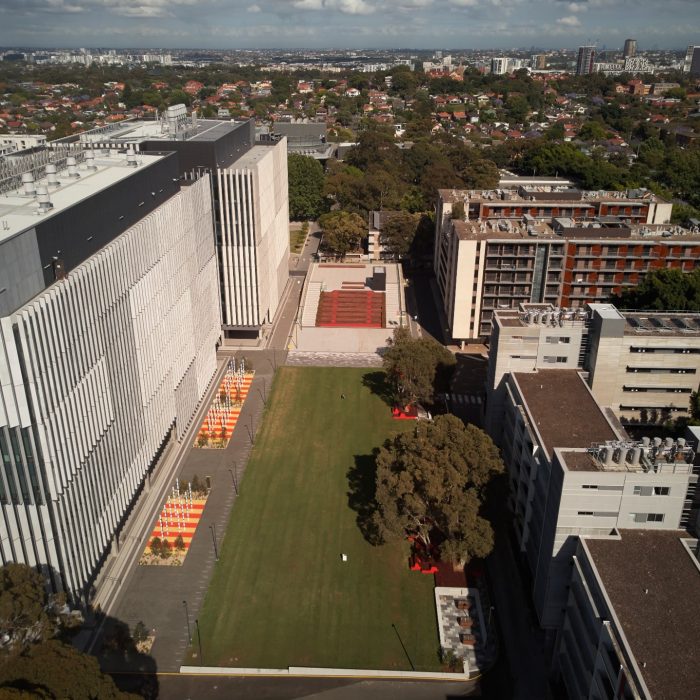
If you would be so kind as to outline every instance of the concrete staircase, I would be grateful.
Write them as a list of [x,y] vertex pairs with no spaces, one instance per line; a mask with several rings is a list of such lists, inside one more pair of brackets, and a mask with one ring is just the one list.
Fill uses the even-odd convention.
[[320,297],[322,289],[322,282],[310,282],[308,286],[302,314],[301,323],[301,327],[314,327],[316,324],[316,319]]

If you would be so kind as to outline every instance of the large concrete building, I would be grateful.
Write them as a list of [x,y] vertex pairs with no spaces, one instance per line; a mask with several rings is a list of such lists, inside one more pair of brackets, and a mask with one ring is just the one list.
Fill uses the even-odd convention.
[[79,138],[81,143],[92,148],[117,148],[136,152],[177,151],[182,176],[188,178],[204,172],[211,174],[215,219],[215,236],[221,288],[221,305],[224,339],[258,337],[274,317],[288,278],[289,242],[288,220],[287,147],[285,139],[256,143],[254,120],[240,123],[199,118],[187,114],[184,105],[175,105],[154,121],[129,120],[83,133]]
[[576,69],[576,75],[578,76],[591,74],[593,71],[593,66],[596,54],[596,46],[581,46],[578,50]]
[[632,530],[615,530],[607,537],[581,537],[571,561],[571,573],[563,621],[557,636],[553,660],[555,678],[571,698],[599,698],[609,700],[623,698],[691,700],[700,696],[700,674],[696,671],[700,648],[696,622],[700,601],[700,565],[698,561],[698,540],[684,531]]
[[210,176],[196,173],[183,182],[177,153],[95,153],[75,147],[27,157],[0,185],[0,383],[0,562],[22,562],[42,569],[57,588],[66,589],[76,600],[84,597],[165,444],[183,435],[216,370],[216,350],[221,334]]
[[433,263],[445,315],[453,340],[466,342],[489,337],[494,310],[506,308],[518,308],[521,303],[550,303],[558,307],[577,308],[588,302],[606,300],[612,294],[639,283],[648,270],[671,268],[691,271],[700,265],[700,236],[669,224],[672,205],[646,191],[614,192],[583,192],[566,187],[523,184],[513,188],[488,191],[439,190]]
[[490,340],[487,384],[486,427],[494,437],[498,438],[505,393],[504,378],[510,373],[552,368],[586,370],[588,384],[597,402],[610,409],[623,424],[656,425],[670,419],[689,416],[691,393],[698,390],[700,371],[700,315],[688,313],[644,312],[620,312],[612,304],[592,303],[583,308],[564,311],[549,304],[522,304],[519,310],[498,310],[494,313],[493,328]]
[[517,541],[531,575],[533,599],[540,623],[551,634],[560,627],[566,604],[571,558],[575,554],[578,538],[584,536],[606,537],[616,529],[681,529],[690,524],[698,477],[693,466],[695,446],[680,440],[631,441],[612,415],[599,406],[578,370],[547,369],[534,372],[508,374],[505,380],[505,397],[500,442],[510,484],[509,506],[513,513]]
[[[495,311],[489,353],[485,408],[485,428],[501,448],[510,484],[508,503],[520,552],[531,577],[530,583],[538,619],[547,632],[548,647],[572,697],[615,697],[604,694],[588,695],[585,689],[605,681],[593,678],[600,669],[586,638],[571,638],[570,626],[580,622],[571,608],[571,563],[583,538],[614,538],[619,530],[665,531],[697,527],[700,504],[697,491],[699,469],[697,433],[689,429],[687,439],[632,439],[622,425],[657,424],[670,417],[688,416],[691,391],[697,390],[700,367],[700,315],[688,313],[652,313],[620,312],[611,304],[592,303],[584,308],[566,311],[548,304],[522,304],[519,310],[504,309]],[[598,621],[594,641],[609,643],[609,629],[602,630]],[[559,658],[573,652],[573,644],[584,657],[583,668],[576,668],[582,659]],[[640,685],[629,674],[624,682]]]
[[624,44],[623,55],[623,59],[632,58],[636,56],[637,48],[637,43],[636,39],[626,39]]

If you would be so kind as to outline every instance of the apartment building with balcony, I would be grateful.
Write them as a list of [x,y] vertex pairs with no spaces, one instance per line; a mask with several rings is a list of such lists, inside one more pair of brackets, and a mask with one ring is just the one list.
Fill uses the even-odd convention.
[[530,191],[521,186],[514,190],[492,192],[439,190],[433,265],[444,311],[453,340],[465,342],[486,338],[490,333],[494,311],[507,308],[516,309],[523,303],[548,303],[563,308],[579,308],[588,302],[603,301],[627,286],[638,284],[647,272],[654,269],[669,268],[691,271],[700,265],[700,236],[670,225],[671,205],[648,193],[588,193],[548,186],[536,187],[537,194],[548,195],[548,201],[531,201],[522,193]]

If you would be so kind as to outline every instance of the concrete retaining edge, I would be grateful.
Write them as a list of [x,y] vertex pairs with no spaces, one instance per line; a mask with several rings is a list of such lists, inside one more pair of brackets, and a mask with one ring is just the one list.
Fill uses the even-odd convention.
[[196,675],[247,676],[276,676],[299,677],[322,677],[363,678],[406,680],[464,681],[474,680],[464,673],[420,672],[356,669],[344,669],[309,667],[291,667],[284,669],[185,666],[180,666],[180,673]]

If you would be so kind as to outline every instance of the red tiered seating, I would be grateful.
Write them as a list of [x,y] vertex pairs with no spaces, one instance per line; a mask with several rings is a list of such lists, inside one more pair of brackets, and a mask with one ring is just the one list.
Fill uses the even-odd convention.
[[327,292],[321,292],[316,320],[316,327],[355,327],[384,328],[386,319],[385,298],[384,293],[365,290],[344,289]]

